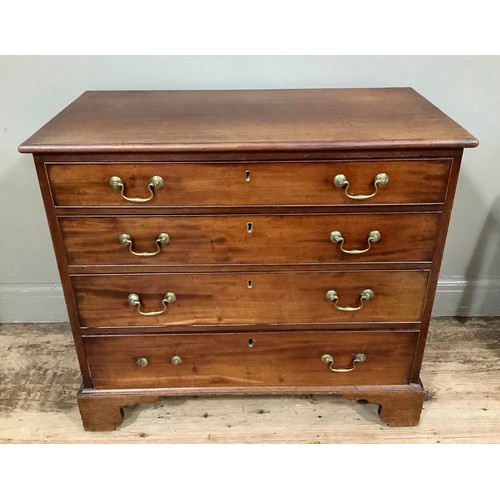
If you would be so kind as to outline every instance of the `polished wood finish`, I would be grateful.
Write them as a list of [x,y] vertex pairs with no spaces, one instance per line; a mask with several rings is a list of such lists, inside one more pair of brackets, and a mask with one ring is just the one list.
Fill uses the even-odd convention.
[[[125,207],[129,208],[174,207],[267,206],[398,204],[413,203],[443,203],[451,163],[448,158],[437,159],[349,161],[315,162],[311,161],[275,163],[264,162],[226,163],[149,163],[121,164],[117,163],[85,164],[56,163],[47,165],[47,173],[51,185],[54,207]],[[344,189],[334,186],[333,179],[337,174],[344,174],[350,183],[349,193],[367,195],[374,191],[374,177],[381,172],[389,175],[389,184],[381,187],[375,197],[365,200],[353,200],[345,195]],[[149,197],[148,184],[152,176],[161,176],[165,182],[165,187],[156,190],[153,199],[144,203],[137,203],[124,200],[119,191],[110,187],[109,180],[113,176],[120,176],[125,186],[125,195],[129,197]]]
[[152,403],[158,400],[159,396],[153,395],[149,396],[129,394],[130,395],[98,395],[86,392],[81,388],[77,397],[80,414],[85,431],[113,431],[122,424],[124,415],[123,407],[135,405],[141,403]]
[[[401,322],[420,322],[428,278],[428,273],[424,271],[348,271],[344,272],[222,273],[186,273],[71,276],[81,327],[136,327],[161,326],[165,328],[177,325],[253,325],[282,324],[387,323],[396,319]],[[127,300],[130,293],[139,294],[143,311],[149,312],[161,310],[163,296],[169,292],[174,292],[177,298],[175,302],[168,305],[164,313],[154,316],[143,316]],[[361,309],[354,311],[338,310],[326,297],[326,293],[333,289],[339,294],[338,307],[358,307],[362,290],[371,289],[375,297],[364,302]]]
[[[85,429],[110,430],[121,424],[121,408],[165,395],[212,394],[337,394],[380,403],[382,419],[390,425],[417,425],[424,395],[419,375],[463,148],[477,146],[477,140],[411,89],[332,89],[291,91],[87,92],[18,149],[34,154],[83,378],[79,401]],[[328,365],[318,363],[330,376],[344,375],[345,385],[330,378],[322,385],[318,369],[296,371],[302,361],[323,349],[323,338],[335,343],[339,363],[348,363],[360,343],[373,354],[348,374],[329,373]],[[136,348],[152,349],[155,361],[166,355],[162,349],[172,346],[186,349],[188,363],[175,367],[153,363],[144,382],[137,382]],[[155,258],[137,258],[117,241],[122,231],[133,236],[135,248],[146,252],[154,242],[157,222],[170,226],[159,231],[171,233],[172,239]],[[112,174],[123,178],[128,196],[148,196],[147,184],[153,175],[163,175],[166,185],[147,203],[130,203],[108,184]],[[366,254],[346,255],[328,237],[332,230],[342,231],[347,249],[366,246],[367,232],[377,229],[383,236]],[[388,173],[390,181],[368,200],[351,200],[332,180],[340,172],[349,178],[349,194],[372,194],[375,174]],[[171,291],[178,295],[160,316],[143,316],[126,301],[129,293],[137,293],[146,312],[160,309],[163,294]],[[328,289],[337,290],[340,307],[359,305],[359,293],[369,287],[376,293],[359,311],[340,311],[324,297]],[[192,369],[184,377],[169,375],[167,368]],[[203,385],[193,367],[207,374]],[[249,348],[248,340],[260,340]],[[399,360],[385,365],[383,359]]]
[[[310,386],[379,385],[408,384],[417,336],[417,332],[397,332],[310,332],[270,334],[264,333],[213,335],[163,335],[152,338],[145,336],[96,336],[84,338],[90,370],[95,389],[117,389],[179,387],[233,387],[248,386],[286,386],[298,388]],[[321,359],[326,352],[334,357],[334,368],[351,368],[355,353],[366,354],[366,362],[357,364],[352,372],[334,373]],[[137,365],[138,358],[146,358],[149,364],[143,367]],[[182,360],[180,365],[172,365],[172,356],[179,356]]]
[[36,171],[44,205],[56,258],[60,278],[72,331],[75,347],[77,353],[84,386],[90,387],[92,383],[88,369],[88,365],[78,323],[78,317],[72,289],[69,276],[63,239],[58,226],[57,220],[53,211],[50,196],[50,185],[48,181],[44,167],[43,162],[39,157],[35,157],[35,161]]
[[[440,217],[440,213],[394,213],[344,214],[336,215],[274,215],[218,216],[80,217],[60,217],[59,221],[69,265],[78,266],[134,265],[141,266],[159,265],[170,266],[262,264],[315,264],[319,263],[346,264],[392,262],[415,262],[428,263],[432,261]],[[130,234],[133,239],[132,249],[136,252],[157,252],[156,239],[161,232],[169,233],[169,243],[161,246],[161,251],[155,256],[135,256],[119,240],[119,234]],[[372,230],[380,231],[381,239],[373,243],[369,251],[362,254],[349,254],[342,251],[339,243],[333,243],[330,239],[331,231],[340,231],[345,239],[344,250],[362,250],[368,248],[368,236]]]
[[409,384],[408,390],[399,390],[395,387],[394,390],[372,390],[364,394],[361,392],[356,393],[344,394],[347,399],[363,399],[371,403],[379,403],[379,408],[378,412],[382,421],[390,426],[401,427],[417,426],[420,421],[420,417],[425,395],[424,391],[420,383]]
[[430,274],[428,287],[421,326],[421,332],[415,356],[412,379],[415,382],[419,381],[419,374],[424,353],[425,344],[431,316],[439,275],[440,268],[443,256],[447,233],[458,180],[459,172],[463,151],[456,151],[447,191],[447,197],[443,212],[440,229],[436,243],[436,249],[433,266]]
[[325,149],[432,148],[445,147],[452,148],[473,147],[479,143],[475,138],[414,90],[410,88],[377,88],[373,89],[337,89],[177,91],[90,91],[83,94],[19,147],[23,153],[83,152],[212,151],[270,150]]
[[[321,387],[319,394],[324,394],[330,391],[347,399],[354,399],[379,405],[378,413],[381,421],[392,427],[409,427],[418,426],[425,395],[424,390],[420,384],[412,384],[397,386],[372,386],[369,393],[350,386]],[[138,392],[95,390],[80,389],[77,398],[81,418],[85,430],[99,432],[114,431],[123,423],[124,413],[124,408],[140,404],[150,404],[156,402],[165,394],[159,391]],[[212,388],[213,395],[233,395],[235,390],[234,386],[217,391],[217,387]],[[168,391],[165,395],[172,396],[181,395],[191,392],[192,388],[187,388],[187,392],[178,387],[173,391]],[[265,387],[259,386],[256,391],[252,388],[251,394],[266,394]],[[311,395],[316,394],[315,386],[301,389]],[[269,394],[287,394],[276,388],[272,388]],[[246,394],[245,388],[235,388],[241,394]]]

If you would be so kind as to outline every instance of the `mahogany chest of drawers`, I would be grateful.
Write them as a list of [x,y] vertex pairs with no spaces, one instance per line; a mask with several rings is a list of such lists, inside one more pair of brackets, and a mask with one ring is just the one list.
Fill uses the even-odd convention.
[[477,146],[477,140],[411,88],[228,91],[101,91],[85,93],[19,147],[20,152],[33,154],[47,214],[83,380],[77,400],[86,430],[114,430],[122,421],[122,407],[171,395],[256,394],[337,394],[380,404],[380,417],[389,425],[418,425],[424,393],[419,374],[463,148]]

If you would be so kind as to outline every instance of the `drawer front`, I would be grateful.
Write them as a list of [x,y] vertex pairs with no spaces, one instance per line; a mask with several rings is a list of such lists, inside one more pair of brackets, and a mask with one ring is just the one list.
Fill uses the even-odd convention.
[[[440,203],[444,201],[451,159],[435,159],[431,160],[391,160],[306,162],[210,164],[176,163],[112,164],[107,163],[82,165],[54,164],[46,165],[55,206],[145,207],[156,206],[170,207],[302,205],[344,205],[420,203]],[[346,187],[335,187],[334,178],[339,175],[344,175],[349,184],[347,194],[369,196],[375,192],[374,178],[379,174],[388,174],[389,181],[386,185],[378,186],[378,192],[373,196],[363,200],[349,198],[346,194]],[[120,177],[123,185],[123,194],[129,198],[153,198],[146,202],[125,201],[121,193],[121,188],[115,189],[110,186],[110,177]],[[160,176],[164,182],[162,189],[148,188],[150,178]]]
[[[69,265],[146,265],[247,264],[319,263],[397,262],[431,262],[440,218],[439,214],[384,214],[296,216],[292,215],[272,216],[255,215],[243,216],[160,216],[138,217],[63,217],[59,219]],[[158,237],[167,233],[168,239]]]
[[[155,326],[226,325],[293,324],[302,323],[317,324],[371,322],[419,322],[421,317],[428,276],[428,271],[353,271],[349,272],[217,273],[186,273],[107,275],[81,275],[71,276],[81,327]],[[369,289],[373,291],[373,297],[369,298],[363,291]],[[164,311],[155,315],[142,315],[139,309],[144,313]],[[337,308],[360,308],[356,310],[342,310]],[[171,301],[173,296],[168,293],[175,294],[175,302]],[[332,291],[337,293],[336,301]]]
[[[267,333],[245,334],[127,336],[95,336],[83,338],[93,384],[96,389],[118,389],[175,387],[282,386],[324,386],[402,384],[408,384],[417,337],[417,332],[303,332],[271,334]],[[330,369],[349,369],[355,367],[353,371],[335,372]],[[333,357],[333,365],[328,359],[322,360],[325,354]],[[353,363],[356,355],[361,360],[366,357],[364,361]]]

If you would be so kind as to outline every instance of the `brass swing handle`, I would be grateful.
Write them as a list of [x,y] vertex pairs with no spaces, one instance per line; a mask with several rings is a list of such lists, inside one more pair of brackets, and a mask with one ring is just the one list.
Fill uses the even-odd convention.
[[124,199],[127,201],[137,203],[144,203],[149,201],[153,199],[155,193],[154,189],[162,189],[165,183],[163,178],[159,176],[155,176],[151,177],[147,186],[150,193],[150,196],[146,198],[132,197],[127,197],[124,193],[125,189],[125,185],[123,181],[120,177],[116,176],[112,176],[109,180],[109,184],[114,190],[119,190],[122,197]]
[[364,363],[366,360],[366,355],[362,353],[359,353],[354,355],[352,363],[352,367],[348,368],[333,368],[334,363],[334,359],[332,355],[328,354],[324,354],[321,359],[323,363],[329,364],[329,369],[334,372],[341,373],[349,372],[353,371],[356,367],[356,363]]
[[351,254],[355,255],[364,253],[370,251],[372,242],[378,242],[381,238],[381,233],[376,230],[369,232],[367,243],[368,241],[368,247],[362,250],[348,250],[344,248],[345,239],[340,231],[332,231],[330,234],[330,240],[334,243],[340,243],[341,245],[340,247],[341,251],[347,254]]
[[326,294],[326,299],[332,302],[338,310],[345,311],[355,311],[360,310],[363,306],[365,301],[371,300],[374,296],[374,292],[370,289],[364,289],[360,294],[360,305],[355,307],[342,307],[338,305],[339,296],[335,290],[329,290]]
[[375,190],[372,194],[368,195],[352,195],[348,193],[349,182],[344,174],[339,174],[335,176],[333,181],[335,186],[339,188],[344,188],[344,191],[347,197],[354,200],[363,200],[368,199],[373,197],[377,194],[379,186],[383,186],[387,185],[389,181],[389,176],[385,173],[380,173],[375,176],[373,181]]
[[159,254],[161,250],[161,246],[169,243],[170,239],[169,235],[166,233],[159,233],[156,238],[155,242],[157,249],[155,252],[137,252],[133,250],[133,238],[128,234],[124,233],[119,235],[118,239],[121,244],[128,247],[129,250],[133,255],[141,257],[150,257]]
[[152,316],[159,315],[166,311],[167,305],[176,301],[176,296],[173,292],[169,292],[164,295],[162,300],[163,310],[146,312],[141,310],[141,305],[140,298],[138,294],[133,293],[128,295],[128,301],[131,306],[137,306],[137,309],[140,314],[146,316]]

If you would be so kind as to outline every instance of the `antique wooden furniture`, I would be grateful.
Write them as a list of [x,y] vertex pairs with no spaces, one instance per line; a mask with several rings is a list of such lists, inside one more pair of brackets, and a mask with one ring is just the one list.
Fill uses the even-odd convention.
[[18,148],[23,153],[33,153],[49,223],[84,383],[77,398],[86,430],[113,430],[122,422],[122,407],[171,395],[328,393],[379,403],[381,419],[390,425],[417,425],[424,394],[419,374],[463,148],[476,146],[478,141],[411,88],[228,91],[96,91],[83,94]]

